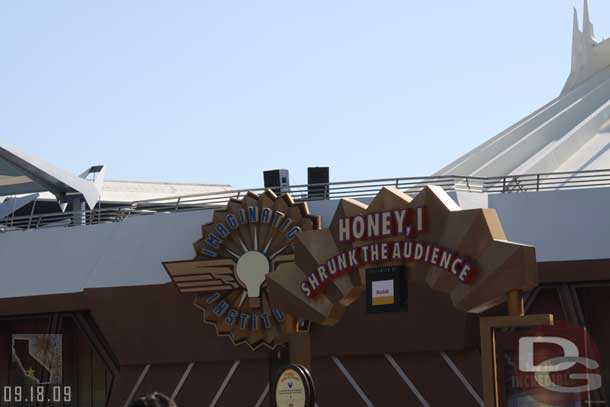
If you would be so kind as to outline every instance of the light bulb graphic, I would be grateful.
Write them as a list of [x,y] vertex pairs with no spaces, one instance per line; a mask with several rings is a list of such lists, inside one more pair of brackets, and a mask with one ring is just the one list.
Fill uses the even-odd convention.
[[252,250],[246,252],[239,257],[236,268],[236,275],[239,281],[246,287],[249,304],[251,308],[260,308],[260,288],[265,279],[266,274],[270,272],[270,263],[266,256],[261,252]]

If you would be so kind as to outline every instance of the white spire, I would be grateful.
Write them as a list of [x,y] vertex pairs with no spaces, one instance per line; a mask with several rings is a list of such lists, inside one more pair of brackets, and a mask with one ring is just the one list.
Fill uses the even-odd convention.
[[578,19],[578,15],[576,7],[573,7],[573,38],[577,38],[577,35],[580,34],[579,24]]
[[572,42],[571,71],[562,91],[561,94],[565,94],[575,87],[593,76],[610,65],[610,52],[607,46],[601,47],[594,37],[594,29],[590,19],[588,0],[584,0],[582,31],[579,28],[578,15],[575,7],[573,17],[573,35]]
[[594,30],[593,25],[590,20],[588,2],[588,0],[584,0],[583,21],[583,33],[586,39],[593,39],[594,37]]
[[581,40],[582,34],[579,28],[578,13],[576,8],[574,6],[573,11],[573,28],[572,49],[574,55],[575,48]]
[[576,7],[573,10],[573,32],[572,45],[571,66],[571,70],[574,71],[578,65],[581,58],[582,50],[582,39],[583,35],[579,29],[578,14]]

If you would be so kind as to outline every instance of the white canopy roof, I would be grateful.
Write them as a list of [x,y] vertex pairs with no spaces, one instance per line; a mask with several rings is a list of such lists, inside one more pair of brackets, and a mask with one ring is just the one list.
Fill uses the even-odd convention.
[[[66,202],[67,195],[82,195],[91,209],[99,201],[101,186],[103,184],[104,166],[92,167],[79,176],[73,175],[41,159],[22,152],[13,147],[0,145],[0,196],[4,196],[49,191],[62,203]],[[100,173],[95,181],[85,179],[88,174],[94,172]]]

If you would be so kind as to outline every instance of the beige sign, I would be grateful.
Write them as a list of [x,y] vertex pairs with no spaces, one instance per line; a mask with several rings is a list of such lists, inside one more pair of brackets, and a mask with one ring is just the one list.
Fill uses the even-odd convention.
[[284,370],[278,379],[275,391],[275,395],[276,407],[306,407],[306,384],[296,370],[289,368]]

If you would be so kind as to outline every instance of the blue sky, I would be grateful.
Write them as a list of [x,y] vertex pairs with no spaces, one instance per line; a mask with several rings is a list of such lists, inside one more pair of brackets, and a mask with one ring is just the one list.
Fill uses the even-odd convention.
[[[331,181],[430,174],[558,95],[569,71],[573,6],[583,9],[580,1],[555,0],[471,1],[209,1],[93,1],[4,1],[0,6],[0,139],[76,173],[93,164],[105,163],[109,179],[179,182],[228,183],[238,187],[261,186],[263,169],[289,168],[292,184],[306,182],[306,166],[331,166]],[[610,1],[590,0],[591,14],[598,38],[607,36],[610,26]]]

